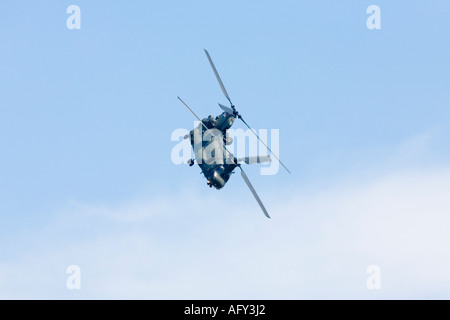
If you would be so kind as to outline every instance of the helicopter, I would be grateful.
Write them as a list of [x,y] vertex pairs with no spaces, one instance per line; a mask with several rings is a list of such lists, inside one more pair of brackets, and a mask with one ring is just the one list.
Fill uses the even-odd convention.
[[208,51],[204,49],[206,55],[217,80],[225,97],[230,102],[230,108],[219,103],[219,107],[224,111],[221,114],[215,117],[211,115],[201,120],[189,106],[179,97],[176,98],[189,110],[200,123],[188,134],[184,136],[184,139],[189,139],[194,152],[195,159],[188,160],[189,166],[193,166],[196,161],[207,181],[207,185],[212,188],[213,187],[219,190],[223,188],[234,172],[236,167],[240,168],[241,175],[247,185],[267,218],[271,218],[251,183],[241,165],[243,163],[250,164],[271,162],[270,156],[253,156],[237,159],[225,146],[232,143],[232,138],[228,135],[227,131],[233,124],[236,118],[240,119],[251,131],[257,138],[279,162],[289,174],[290,172],[287,168],[281,161],[260,138],[256,132],[245,121],[232,102],[212,60]]

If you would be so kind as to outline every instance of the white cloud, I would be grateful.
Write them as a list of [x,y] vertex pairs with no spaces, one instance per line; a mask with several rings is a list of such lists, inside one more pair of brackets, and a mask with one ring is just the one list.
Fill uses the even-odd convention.
[[[368,181],[359,181],[343,184],[339,183],[325,191],[309,194],[294,191],[271,201],[272,220],[265,219],[249,195],[246,201],[233,208],[216,206],[221,203],[219,193],[211,193],[206,197],[191,191],[168,197],[160,197],[132,202],[115,207],[80,204],[73,202],[45,228],[25,237],[28,247],[19,254],[3,260],[0,264],[0,298],[143,298],[155,299],[176,298],[272,299],[325,298],[450,298],[450,236],[448,230],[450,223],[450,168],[432,170],[407,170]],[[82,289],[70,291],[65,286],[67,265],[80,265]],[[381,267],[381,290],[368,290],[366,286],[366,267],[374,264]]]

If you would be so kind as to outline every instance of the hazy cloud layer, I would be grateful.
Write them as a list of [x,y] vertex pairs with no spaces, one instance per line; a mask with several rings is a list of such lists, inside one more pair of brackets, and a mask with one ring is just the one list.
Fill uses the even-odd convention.
[[[0,264],[0,298],[222,298],[226,299],[369,298],[450,298],[449,209],[450,167],[430,170],[409,170],[385,175],[369,181],[356,181],[344,185],[338,183],[324,191],[308,194],[292,191],[280,197],[271,204],[272,220],[265,219],[249,196],[236,212],[216,205],[220,200],[220,193],[209,193],[208,197],[189,191],[173,196],[164,196],[122,204],[116,207],[94,206],[72,202],[45,227],[30,234],[20,235],[27,246],[19,255],[12,255]],[[81,290],[68,290],[65,285],[67,277],[66,268],[73,263],[81,267]],[[365,271],[370,264],[381,268],[381,290],[370,290],[365,286],[368,275]]]

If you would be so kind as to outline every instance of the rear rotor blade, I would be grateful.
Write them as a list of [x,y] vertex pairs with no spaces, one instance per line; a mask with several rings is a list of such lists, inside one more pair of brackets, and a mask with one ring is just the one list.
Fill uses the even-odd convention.
[[230,114],[233,114],[234,113],[232,109],[223,105],[219,103],[220,108],[226,112]]
[[285,169],[290,175],[291,173],[288,169],[282,162],[278,157],[278,156],[274,154],[268,146],[262,141],[258,135],[245,121],[242,117],[243,116],[239,116],[239,117],[242,121],[253,133],[258,139],[259,141],[263,143],[263,144],[269,151],[280,163]]
[[230,103],[231,104],[232,104],[231,100],[228,94],[220,77],[210,56],[207,50],[205,49],[204,49],[210,64],[217,79],[221,88],[223,93]]
[[244,171],[241,167],[239,167],[241,170],[241,175],[251,191],[256,200],[260,206],[265,216],[270,219],[270,217],[265,208],[258,195],[253,187]]
[[247,164],[251,164],[262,163],[271,162],[271,158],[268,156],[251,156],[249,157],[240,158],[239,157],[238,162],[244,162]]

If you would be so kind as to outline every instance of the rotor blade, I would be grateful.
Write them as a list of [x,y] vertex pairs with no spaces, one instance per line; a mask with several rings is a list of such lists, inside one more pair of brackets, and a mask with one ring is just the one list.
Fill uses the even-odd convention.
[[266,217],[269,218],[271,218],[270,217],[260,199],[258,195],[253,187],[250,182],[247,176],[244,171],[241,167],[239,167],[241,170],[241,175],[251,191]]
[[223,105],[219,103],[220,108],[226,112],[230,114],[233,114],[233,110],[230,108]]
[[231,100],[228,94],[220,77],[209,54],[207,50],[205,49],[204,49],[210,64],[218,81],[223,93],[230,103],[231,104],[232,104]]
[[[180,102],[189,110],[202,125],[205,129],[206,132],[210,132],[213,136],[213,133],[207,128],[203,122],[183,100],[179,97],[177,97]],[[230,155],[232,159],[234,159],[234,155],[228,150],[222,142],[221,147]]]
[[271,150],[260,138],[256,132],[246,123],[244,119],[241,116],[239,117],[242,121],[253,133],[258,139],[259,141],[263,143],[263,144],[269,151],[280,163],[290,175],[291,173],[288,169],[282,162]]
[[198,121],[200,121],[205,128],[206,129],[207,129],[206,127],[200,119],[193,111],[193,110],[188,107],[190,106],[187,106],[187,105],[179,96],[177,97],[180,102],[193,114]]
[[244,162],[247,164],[251,164],[262,163],[271,162],[271,158],[268,156],[251,156],[249,157],[240,158],[239,157],[238,162]]

